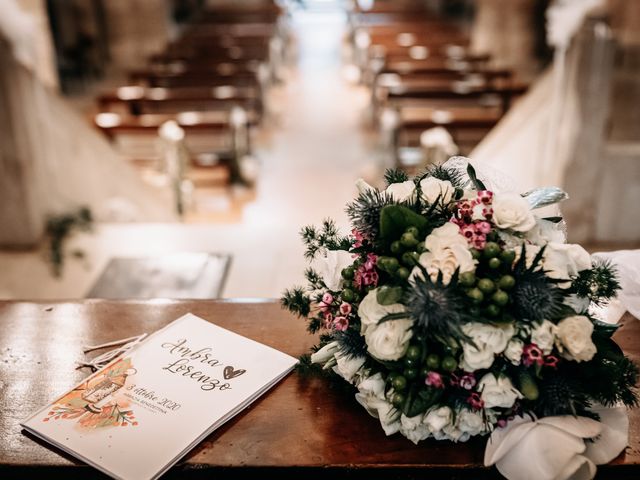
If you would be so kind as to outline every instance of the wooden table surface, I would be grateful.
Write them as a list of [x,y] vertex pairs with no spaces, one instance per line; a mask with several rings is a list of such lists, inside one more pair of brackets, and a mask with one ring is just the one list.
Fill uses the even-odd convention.
[[[75,478],[102,477],[100,473],[22,431],[19,422],[76,384],[90,372],[76,369],[76,362],[83,359],[82,345],[100,343],[156,330],[187,312],[191,312],[221,326],[295,356],[305,353],[314,342],[314,338],[306,333],[304,322],[283,311],[275,301],[260,300],[224,301],[187,301],[165,300],[125,301],[86,300],[53,303],[0,302],[0,478]],[[341,478],[498,478],[497,470],[482,467],[485,438],[459,444],[429,440],[417,446],[398,434],[386,438],[377,421],[368,415],[351,396],[325,380],[304,377],[294,372],[251,406],[206,439],[169,472],[168,477],[251,478],[277,475],[286,478],[325,478],[331,475]],[[640,410],[630,414],[630,445],[612,465],[598,467],[600,478],[640,478]],[[627,315],[622,329],[615,334],[618,342],[636,360],[640,359],[640,322]]]

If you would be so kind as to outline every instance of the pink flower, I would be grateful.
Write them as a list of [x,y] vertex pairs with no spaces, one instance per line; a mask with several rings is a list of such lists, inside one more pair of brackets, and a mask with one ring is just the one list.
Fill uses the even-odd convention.
[[475,235],[475,231],[473,225],[465,225],[460,227],[460,233],[468,240],[472,240]]
[[493,216],[493,209],[491,208],[484,208],[482,211],[483,216],[488,220],[490,220]]
[[358,267],[355,274],[355,284],[360,288],[367,286],[377,286],[379,278],[378,272],[376,271],[375,267],[377,260],[376,254],[368,253],[365,262]]
[[479,250],[481,250],[485,248],[486,244],[486,236],[484,235],[476,235],[473,239],[472,243],[473,247]]
[[475,386],[477,382],[475,376],[471,373],[466,373],[460,377],[459,382],[460,387],[466,390],[470,390]]
[[345,316],[351,313],[352,309],[352,307],[349,303],[343,302],[342,303],[339,308],[340,313]]
[[333,322],[333,314],[329,312],[325,312],[324,315],[324,322],[323,326],[326,328],[330,328]]
[[478,191],[477,194],[479,200],[484,204],[490,204],[492,201],[493,195],[493,191],[484,190],[482,191]]
[[353,245],[354,248],[358,248],[363,246],[364,236],[358,230],[354,229],[353,229],[351,233],[355,239],[355,241]]
[[482,221],[475,224],[475,231],[478,233],[482,234],[486,234],[490,233],[491,229],[491,225],[490,223],[485,221]]
[[347,318],[343,316],[336,316],[334,320],[333,321],[333,325],[335,329],[340,331],[344,331],[348,328],[349,324],[349,322]]
[[425,380],[425,384],[431,386],[435,388],[444,388],[444,384],[442,378],[442,377],[439,373],[432,371],[429,371]]
[[479,393],[475,392],[474,391],[467,399],[467,403],[475,410],[479,410],[483,408],[484,406],[484,402],[481,398]]
[[330,292],[327,292],[323,295],[322,300],[322,302],[327,306],[332,304],[334,299]]
[[523,364],[527,366],[531,366],[535,363],[541,366],[544,364],[543,353],[541,349],[534,343],[532,343],[523,347]]
[[557,356],[553,355],[549,355],[545,357],[544,362],[544,366],[552,367],[553,368],[557,368],[558,362],[559,362],[559,358]]

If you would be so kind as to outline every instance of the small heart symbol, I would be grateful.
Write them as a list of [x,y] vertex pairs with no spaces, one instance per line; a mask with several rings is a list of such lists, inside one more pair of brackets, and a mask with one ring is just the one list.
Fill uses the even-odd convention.
[[224,368],[223,375],[225,380],[228,380],[239,376],[245,373],[247,371],[243,369],[234,370],[233,366],[228,366]]

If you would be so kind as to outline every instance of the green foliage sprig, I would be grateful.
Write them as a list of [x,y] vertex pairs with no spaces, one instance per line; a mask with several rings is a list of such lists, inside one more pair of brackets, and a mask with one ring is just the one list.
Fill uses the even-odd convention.
[[49,217],[47,221],[45,230],[49,245],[49,258],[51,262],[54,275],[57,277],[61,276],[64,263],[64,244],[74,230],[81,231],[87,231],[91,229],[93,222],[92,214],[89,208],[85,207],[81,207],[75,211]]

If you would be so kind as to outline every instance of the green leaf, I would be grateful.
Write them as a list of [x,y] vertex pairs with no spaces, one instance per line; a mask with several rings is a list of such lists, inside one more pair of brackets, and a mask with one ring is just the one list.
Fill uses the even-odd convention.
[[619,325],[606,323],[596,319],[592,319],[596,332],[607,338],[611,338],[614,333],[619,329]]
[[471,164],[472,163],[468,163],[467,169],[467,173],[472,182],[477,190],[487,190],[483,182],[478,179],[474,168]]
[[558,223],[562,221],[563,219],[563,217],[559,216],[554,216],[550,217],[543,217],[542,220],[548,221],[554,223]]
[[415,212],[406,206],[398,205],[388,205],[383,207],[380,213],[380,234],[383,239],[389,242],[399,239],[408,227],[416,227],[420,231],[421,235],[425,235],[428,224],[428,220],[421,215]]
[[389,305],[394,304],[399,302],[402,297],[403,293],[402,288],[398,286],[393,287],[386,285],[379,288],[376,295],[376,298],[379,304],[384,305]]

